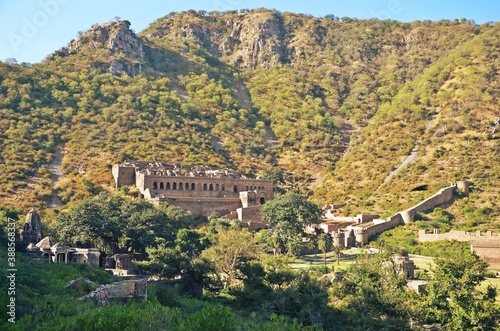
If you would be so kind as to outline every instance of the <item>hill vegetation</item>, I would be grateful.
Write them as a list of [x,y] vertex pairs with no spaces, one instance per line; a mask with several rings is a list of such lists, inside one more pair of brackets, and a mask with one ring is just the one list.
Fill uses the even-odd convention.
[[[321,18],[263,9],[223,12],[191,11],[167,14],[136,35],[125,20],[93,26],[40,64],[0,63],[0,144],[2,148],[0,174],[0,204],[18,207],[47,206],[55,193],[67,205],[111,188],[110,166],[125,159],[141,159],[196,163],[233,168],[251,176],[263,175],[266,169],[277,169],[283,172],[288,188],[310,196],[317,202],[348,202],[346,213],[373,212],[386,215],[412,204],[452,181],[467,179],[474,185],[470,196],[446,208],[456,226],[466,229],[498,228],[495,218],[500,212],[496,199],[499,185],[498,134],[494,128],[498,116],[498,66],[500,25],[487,23],[479,26],[469,20],[400,22],[388,20],[366,20],[330,15]],[[63,151],[62,167],[64,175],[54,188],[48,168],[58,147]],[[418,158],[384,184],[386,177],[401,164],[414,148],[418,149]],[[429,188],[427,192],[412,189],[423,185]]]

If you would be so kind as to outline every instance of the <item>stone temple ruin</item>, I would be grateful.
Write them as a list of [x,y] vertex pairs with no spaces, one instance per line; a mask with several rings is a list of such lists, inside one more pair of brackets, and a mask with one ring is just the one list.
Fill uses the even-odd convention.
[[43,238],[42,223],[39,215],[33,207],[28,213],[21,234],[21,239],[27,246],[27,252],[32,255],[39,256],[46,259],[50,262],[57,263],[69,263],[73,262],[84,263],[88,263],[94,265],[99,266],[99,261],[100,253],[98,249],[90,248],[78,248],[70,247],[63,243],[56,242],[50,237]]
[[41,219],[39,215],[33,207],[27,214],[23,228],[21,232],[21,238],[24,243],[29,244],[35,244],[42,240],[43,236]]
[[201,215],[208,216],[213,212],[217,212],[222,216],[226,215],[230,218],[237,218],[250,227],[259,227],[261,223],[260,211],[263,204],[273,198],[273,184],[271,180],[255,179],[246,178],[239,172],[196,165],[170,164],[172,163],[137,161],[129,161],[112,167],[112,171],[117,188],[126,185],[135,185],[146,199],[156,204],[165,203],[177,206],[191,212],[193,216]]

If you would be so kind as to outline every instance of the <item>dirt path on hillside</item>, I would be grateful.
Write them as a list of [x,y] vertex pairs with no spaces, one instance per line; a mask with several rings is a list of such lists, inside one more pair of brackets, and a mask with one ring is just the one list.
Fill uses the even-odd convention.
[[252,107],[252,102],[250,93],[248,89],[245,84],[241,81],[238,81],[235,86],[235,87],[237,94],[237,101],[245,108],[250,110]]
[[408,165],[417,161],[418,157],[418,145],[419,144],[415,145],[410,154],[403,162],[400,166],[389,174],[384,180],[383,184],[379,186],[379,188],[383,185],[389,181]]
[[57,195],[55,188],[55,186],[60,180],[64,178],[64,174],[62,170],[62,164],[63,152],[61,147],[56,147],[53,160],[49,163],[48,168],[51,173],[52,187],[52,195],[51,200],[48,205],[48,206],[52,208],[56,208],[64,205]]
[[[420,142],[421,141],[417,141],[415,145],[410,154],[403,162],[398,168],[393,171],[385,178],[383,182],[377,189],[377,190],[392,179],[395,176],[406,167],[411,164],[417,161],[418,159],[418,146]],[[436,126],[437,122],[437,115],[432,115],[434,116],[431,116],[429,121],[426,126],[426,131],[428,131],[432,129]]]
[[266,140],[268,144],[271,149],[275,149],[279,147],[280,144],[278,139],[275,135],[270,127],[266,125],[265,127],[266,135]]
[[183,90],[179,87],[175,85],[174,85],[170,88],[175,91],[176,91],[180,99],[184,101],[189,101],[190,98],[187,92],[188,91]]

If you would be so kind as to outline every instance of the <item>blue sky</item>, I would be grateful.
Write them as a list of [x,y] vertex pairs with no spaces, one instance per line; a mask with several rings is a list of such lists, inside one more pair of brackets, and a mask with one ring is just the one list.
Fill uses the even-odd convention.
[[79,31],[85,31],[95,23],[102,23],[110,21],[117,16],[130,21],[134,30],[140,32],[156,19],[174,11],[192,9],[217,10],[221,11],[237,9],[265,7],[285,11],[310,14],[319,17],[329,14],[342,17],[393,19],[398,21],[409,22],[417,20],[431,20],[465,18],[472,19],[479,23],[490,21],[500,21],[500,1],[492,0],[328,0],[287,1],[283,0],[210,0],[206,1],[196,0],[172,1],[164,0],[0,0],[0,60],[16,58],[18,62],[26,62],[33,63],[41,61],[45,56],[62,47],[67,45],[69,41],[76,38]]

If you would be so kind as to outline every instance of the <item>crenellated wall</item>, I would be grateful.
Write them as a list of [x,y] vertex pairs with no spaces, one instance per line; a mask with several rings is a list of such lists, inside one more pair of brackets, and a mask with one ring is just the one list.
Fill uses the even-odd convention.
[[366,244],[371,236],[376,235],[393,228],[401,224],[407,224],[413,222],[416,213],[431,210],[437,206],[452,200],[454,192],[458,188],[466,194],[468,193],[468,183],[464,181],[460,181],[447,187],[443,188],[437,193],[414,206],[406,210],[399,212],[385,220],[373,219],[373,225],[359,226],[349,226],[348,228],[353,230],[356,234],[356,241],[363,244]]
[[469,232],[457,230],[452,230],[446,233],[441,234],[437,229],[431,233],[424,230],[419,230],[419,241],[424,242],[430,242],[444,240],[469,241],[480,241],[496,239],[498,240],[500,246],[500,236],[494,236],[492,231],[487,231],[484,235],[479,231],[473,232]]

